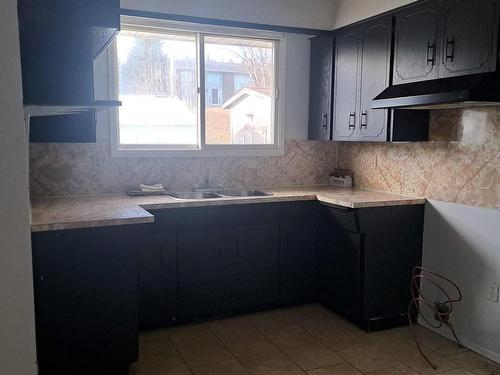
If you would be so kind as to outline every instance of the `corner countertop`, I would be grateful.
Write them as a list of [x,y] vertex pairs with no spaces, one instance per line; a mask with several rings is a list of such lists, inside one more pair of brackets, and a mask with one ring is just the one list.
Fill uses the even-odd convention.
[[360,208],[402,205],[417,205],[426,203],[424,198],[414,197],[385,192],[355,188],[340,188],[328,186],[315,186],[311,187],[277,188],[267,188],[261,189],[274,195],[259,197],[230,197],[196,200],[178,200],[167,195],[157,196],[131,197],[124,195],[112,195],[40,199],[31,201],[31,231],[35,232],[131,224],[148,223],[154,222],[154,217],[148,210],[188,207],[193,207],[278,202],[316,200],[322,203],[349,208]]

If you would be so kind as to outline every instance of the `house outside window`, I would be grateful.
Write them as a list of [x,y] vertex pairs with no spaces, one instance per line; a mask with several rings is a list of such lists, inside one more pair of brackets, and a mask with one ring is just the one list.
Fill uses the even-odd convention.
[[283,155],[283,100],[280,87],[284,80],[284,58],[285,40],[283,34],[251,30],[245,30],[177,23],[122,16],[122,30],[117,38],[115,48],[110,60],[110,90],[122,103],[122,107],[115,112],[112,119],[113,156],[183,156],[242,155]]
[[251,80],[250,75],[246,74],[236,74],[234,77],[234,91],[236,92],[240,90],[245,87],[250,86]]
[[222,78],[222,74],[219,73],[207,72],[205,76],[206,78],[205,88],[206,98],[206,106],[218,106],[222,104],[222,93],[223,87]]

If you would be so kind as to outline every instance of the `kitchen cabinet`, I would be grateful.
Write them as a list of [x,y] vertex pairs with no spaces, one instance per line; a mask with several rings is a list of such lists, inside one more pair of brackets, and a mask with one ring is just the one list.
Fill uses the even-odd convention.
[[90,110],[87,112],[77,114],[35,117],[30,119],[30,123],[29,142],[34,143],[96,143],[96,117],[94,111]]
[[435,1],[425,2],[421,5],[411,7],[396,15],[395,32],[394,65],[393,84],[400,84],[439,78],[438,77],[439,62],[441,54],[441,12],[439,2]]
[[77,0],[51,0],[47,1],[29,0],[20,0],[18,7],[22,71],[23,81],[23,97],[25,104],[88,104],[94,100],[93,83],[93,61],[99,52],[104,49],[120,28],[120,4],[118,0],[101,1],[95,0],[82,2]]
[[367,330],[407,323],[406,313],[410,297],[409,285],[412,269],[421,263],[424,206],[397,206],[356,209],[345,209],[329,207],[331,234],[327,238],[321,249],[319,258],[320,270],[320,301]]
[[149,329],[171,325],[176,322],[178,315],[178,287],[177,242],[177,228],[179,213],[176,209],[163,211],[151,211],[155,216],[155,223],[147,226],[147,230],[140,240],[141,245],[137,250],[138,284],[139,324],[141,329]]
[[321,302],[367,330],[399,324],[403,321],[410,296],[408,287],[412,268],[421,262],[423,215],[424,205],[354,209],[343,209],[312,202],[290,202],[226,206],[154,210],[155,223],[121,226],[33,233],[33,260],[38,360],[41,374],[74,374],[125,370],[130,362],[137,360],[138,327],[144,329],[157,328],[194,320],[226,316],[278,306]]
[[85,374],[95,372],[102,373],[128,369],[128,364],[137,360],[137,339],[138,335],[137,314],[137,272],[135,258],[137,247],[136,240],[144,230],[144,226],[139,225],[132,228],[114,227],[33,233],[32,242],[37,349],[37,361],[41,374]]
[[391,49],[392,37],[392,17],[386,17],[367,24],[361,34],[360,77],[360,100],[358,109],[359,123],[359,139],[369,141],[386,141],[389,110],[372,109],[371,106],[372,99],[389,86],[390,82]]
[[272,205],[252,205],[244,207],[236,207],[189,209],[182,210],[178,236],[179,276],[179,316],[184,319],[197,319],[211,316],[226,315],[233,311],[241,311],[275,304],[279,298],[279,251],[281,212],[281,207]]
[[325,234],[324,232],[322,245],[319,250],[318,279],[319,286],[318,295],[319,300],[331,307],[344,316],[348,317],[355,322],[359,322],[360,300],[360,291],[362,278],[361,269],[361,245],[362,247],[361,235],[355,232],[343,231],[332,225]]
[[334,101],[333,106],[334,110],[333,131],[333,140],[344,140],[353,139],[357,137],[356,127],[359,120],[359,116],[357,116],[358,102],[358,95],[360,84],[359,70],[360,38],[358,33],[355,31],[348,31],[336,37],[335,50],[335,66],[334,81],[335,85],[334,92]]
[[282,208],[280,204],[268,204],[266,205],[251,205],[244,207],[233,207],[227,208],[227,216],[233,218],[228,224],[232,239],[231,248],[230,283],[231,287],[230,300],[232,312],[244,311],[246,309],[253,309],[275,305],[279,299],[279,268],[280,246],[280,231]]
[[177,276],[177,238],[176,233],[160,234],[148,234],[144,239],[137,255],[138,275],[138,288],[139,324],[141,329],[149,329],[166,326],[175,323],[178,315]]
[[335,57],[334,74],[332,139],[338,141],[368,141],[375,142],[424,141],[428,139],[429,117],[429,111],[417,111],[397,109],[372,109],[372,100],[391,84],[391,62],[393,17],[389,15],[380,17],[343,28],[336,32],[335,45]]
[[248,308],[256,308],[260,306],[270,306],[276,303],[279,298],[279,246],[280,236],[279,225],[251,225],[237,228],[235,232],[236,240],[231,267],[231,307],[233,311]]
[[334,50],[334,39],[332,35],[315,37],[311,39],[309,99],[309,139],[316,140],[330,140],[332,127],[332,100],[333,76],[332,72],[334,60],[333,52]]
[[[68,106],[81,105],[90,106],[94,103],[93,66],[94,58],[107,47],[120,28],[120,0],[99,1],[57,0],[40,1],[36,0],[19,0],[18,7],[21,60],[23,91],[23,100],[25,105],[47,105]],[[30,122],[31,133],[30,140],[34,142],[95,142],[95,117],[92,110],[88,113],[56,116],[33,117]]]
[[497,0],[487,0],[476,2],[468,0],[447,0],[445,1],[428,1],[418,5],[412,6],[396,14],[393,84],[399,84],[495,71],[497,59],[498,38],[499,5]]
[[371,100],[387,87],[390,83],[391,46],[392,36],[392,17],[387,16],[345,29],[336,36],[335,65],[335,71],[334,80],[335,84],[333,105],[334,111],[333,140],[387,141],[389,111],[384,109],[371,109]]
[[179,314],[183,319],[208,317],[214,314],[227,314],[229,307],[228,289],[229,285],[229,251],[227,234],[224,230],[212,229],[181,232],[178,236],[179,262]]
[[443,3],[442,65],[440,71],[440,78],[463,75],[482,73],[495,71],[497,66],[499,4],[497,0],[468,1],[464,0],[450,0]]
[[315,202],[296,202],[296,203],[285,206],[283,216],[281,268],[281,302],[286,305],[290,305],[300,303],[305,303],[315,301],[317,282],[316,270],[317,264],[317,256],[318,238],[321,228],[322,207]]

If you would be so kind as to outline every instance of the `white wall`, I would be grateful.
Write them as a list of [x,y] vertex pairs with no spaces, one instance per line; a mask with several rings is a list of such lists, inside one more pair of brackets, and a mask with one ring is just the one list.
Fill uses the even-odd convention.
[[310,42],[307,36],[295,34],[287,34],[287,41],[286,91],[285,114],[285,139],[307,139],[308,135],[309,88]]
[[[322,29],[332,29],[332,17],[337,0],[209,0],[125,0],[121,0],[121,7],[126,8],[193,16],[278,25]],[[375,0],[364,1],[370,2]]]
[[[462,205],[431,200],[426,206],[424,236],[424,247],[423,262],[424,266],[444,275],[458,284],[463,293],[463,302],[457,305],[452,317],[458,334],[465,346],[500,363],[500,304],[488,301],[487,296],[488,287],[492,282],[500,283],[500,211]],[[439,294],[430,288],[424,288],[424,294],[435,299]],[[447,329],[442,328],[439,333],[450,337]]]
[[22,108],[21,77],[19,55],[19,42],[17,20],[17,0],[1,0],[0,5],[0,66],[0,85],[2,89],[0,97],[0,232],[0,375],[30,375],[36,373],[34,317],[29,219],[27,142],[25,138]]
[[417,0],[331,0],[334,4],[334,8],[332,12],[332,28],[338,28],[370,17],[390,10],[416,1]]
[[417,1],[415,0],[286,0],[213,0],[209,1],[197,0],[121,0],[121,7],[126,8],[193,16],[232,20],[308,28],[329,30],[343,26],[390,10]]

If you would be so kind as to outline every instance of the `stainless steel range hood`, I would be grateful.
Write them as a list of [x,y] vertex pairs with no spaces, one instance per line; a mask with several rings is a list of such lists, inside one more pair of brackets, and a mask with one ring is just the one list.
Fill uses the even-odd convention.
[[387,88],[372,101],[372,108],[376,109],[383,108],[431,109],[457,108],[500,105],[500,82],[499,75],[495,72],[432,80],[398,85],[393,85]]

